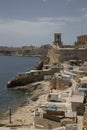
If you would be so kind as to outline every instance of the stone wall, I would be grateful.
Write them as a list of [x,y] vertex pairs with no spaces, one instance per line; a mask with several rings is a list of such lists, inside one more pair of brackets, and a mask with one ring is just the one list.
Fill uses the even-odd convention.
[[83,60],[87,60],[87,49],[74,49],[76,48],[70,49],[72,48],[68,49],[70,48],[64,49],[61,48],[61,50],[59,49],[57,53],[59,55],[60,55],[58,60],[62,62],[64,61],[78,59]]

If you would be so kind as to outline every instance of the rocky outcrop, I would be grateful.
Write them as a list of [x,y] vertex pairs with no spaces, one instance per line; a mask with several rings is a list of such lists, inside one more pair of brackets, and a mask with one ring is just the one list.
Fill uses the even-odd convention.
[[10,88],[14,88],[15,87],[27,85],[27,84],[39,81],[43,80],[43,75],[40,74],[40,77],[39,75],[35,75],[32,73],[24,73],[26,74],[21,74],[16,76],[16,77],[11,80],[10,79],[7,83],[7,87]]
[[37,82],[43,80],[44,80],[44,76],[50,76],[48,75],[52,76],[54,73],[59,71],[59,68],[57,67],[50,67],[52,68],[41,70],[32,70],[28,72],[23,73],[18,75],[14,78],[13,79],[8,81],[7,86],[8,88],[12,88],[20,86],[22,86],[32,83]]
[[39,60],[41,61],[36,62],[36,64],[34,65],[37,70],[42,70],[43,66],[43,61]]

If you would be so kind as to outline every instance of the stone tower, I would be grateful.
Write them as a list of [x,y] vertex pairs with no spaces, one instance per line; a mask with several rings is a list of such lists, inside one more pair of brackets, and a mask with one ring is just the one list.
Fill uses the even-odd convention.
[[60,48],[62,46],[61,37],[61,33],[54,33],[54,44],[59,46]]

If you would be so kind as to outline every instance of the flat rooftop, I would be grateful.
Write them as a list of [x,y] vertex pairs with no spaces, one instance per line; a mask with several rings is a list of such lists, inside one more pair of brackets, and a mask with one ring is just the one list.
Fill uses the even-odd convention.
[[71,98],[71,102],[82,103],[83,103],[84,99],[84,95],[78,94],[73,94]]
[[82,77],[84,78],[79,78],[80,82],[83,83],[87,83],[87,76]]

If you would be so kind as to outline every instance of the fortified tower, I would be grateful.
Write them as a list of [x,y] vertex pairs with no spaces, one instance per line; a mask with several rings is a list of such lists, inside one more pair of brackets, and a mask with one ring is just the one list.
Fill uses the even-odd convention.
[[61,33],[54,33],[54,44],[60,47],[62,47],[61,37]]

